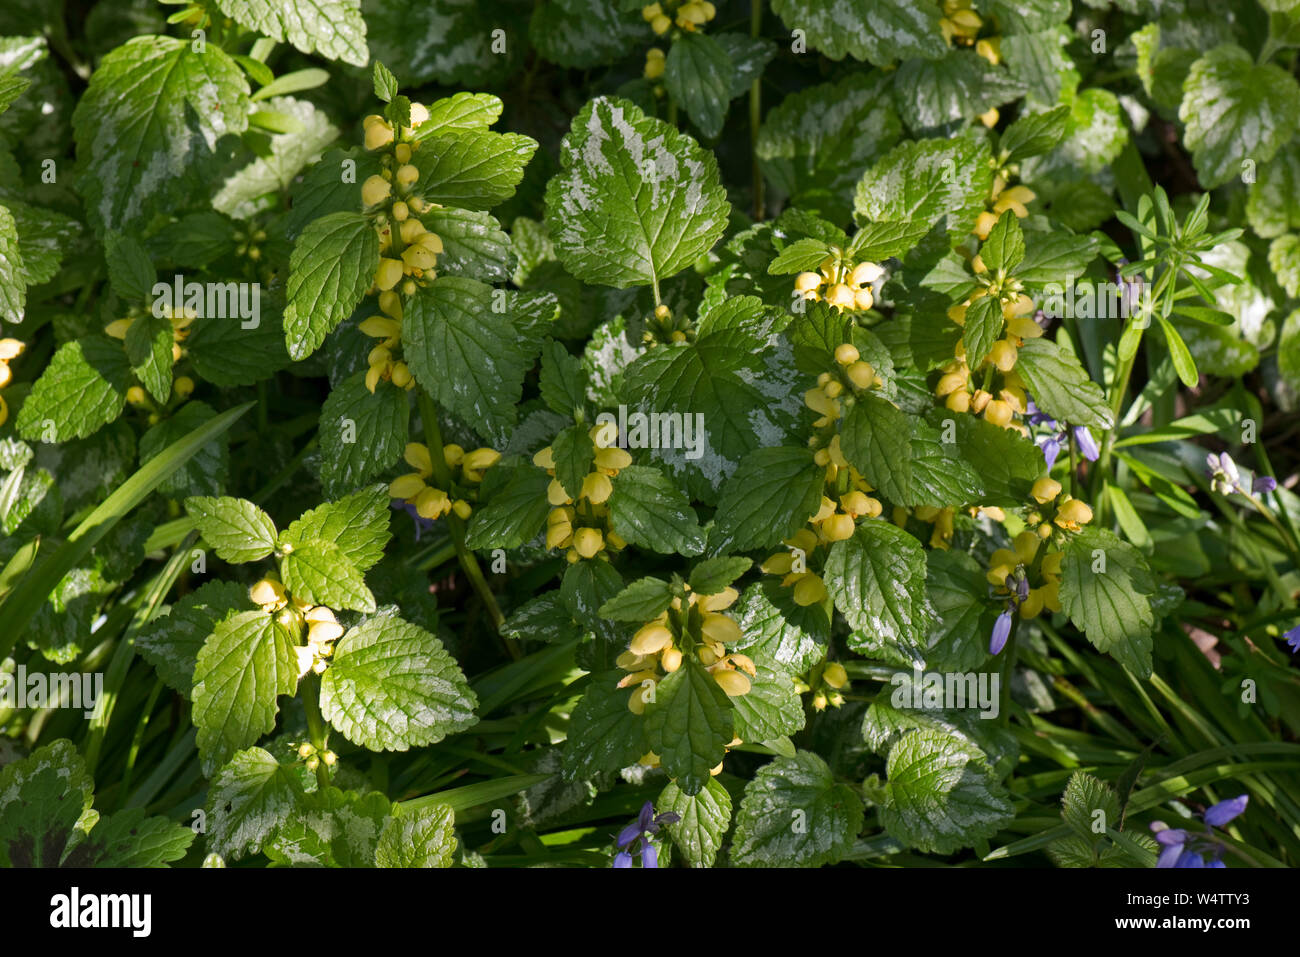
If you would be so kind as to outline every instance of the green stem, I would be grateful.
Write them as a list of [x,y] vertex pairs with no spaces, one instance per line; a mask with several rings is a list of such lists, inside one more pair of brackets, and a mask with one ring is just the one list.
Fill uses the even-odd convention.
[[328,729],[324,721],[320,708],[320,679],[318,675],[309,671],[300,684],[299,692],[305,709],[309,738],[319,760],[315,771],[318,785],[322,790],[330,785],[329,768],[323,757],[328,749]]
[[[457,556],[464,572],[486,608],[495,628],[499,631],[504,619],[493,593],[488,585],[475,555],[465,546],[465,522],[458,516],[450,512],[445,518]],[[437,409],[432,398],[420,387],[417,391],[419,409],[425,432],[434,478],[442,489],[451,493],[451,474],[445,459],[444,446],[438,419]],[[520,659],[520,651],[511,640],[505,640],[506,647],[513,659]]]

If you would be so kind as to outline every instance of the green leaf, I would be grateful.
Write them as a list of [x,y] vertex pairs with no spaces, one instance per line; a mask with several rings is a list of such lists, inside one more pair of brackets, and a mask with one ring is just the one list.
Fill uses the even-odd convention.
[[144,808],[132,808],[99,819],[88,836],[81,837],[81,830],[75,831],[63,865],[70,868],[124,868],[165,867],[170,862],[181,860],[195,839],[195,833],[190,827],[180,825],[164,817],[147,817]]
[[1082,837],[1094,842],[1099,834],[1093,827],[1099,822],[1094,813],[1101,810],[1100,825],[1104,828],[1118,828],[1121,820],[1119,800],[1113,789],[1097,778],[1083,771],[1076,771],[1070,778],[1062,798],[1062,819]]
[[564,416],[572,416],[586,405],[586,376],[580,358],[571,355],[562,344],[548,339],[543,345],[539,379],[539,388],[543,400],[552,411]]
[[359,0],[216,0],[216,6],[238,24],[278,41],[289,43],[303,53],[315,53],[327,59],[338,60],[360,67],[367,65],[369,57],[366,41],[366,24],[362,17]]
[[1062,350],[1055,342],[1045,338],[1024,340],[1018,354],[1016,368],[1038,408],[1058,421],[1108,431],[1113,425],[1113,417],[1101,387],[1090,379],[1075,356]]
[[1003,213],[989,233],[988,237],[980,246],[980,256],[990,273],[995,273],[1001,270],[1009,271],[1021,263],[1025,256],[1025,240],[1017,217],[1013,211],[1009,209]]
[[710,537],[710,549],[715,552],[740,551],[773,546],[790,537],[818,510],[824,484],[824,469],[816,465],[812,451],[806,448],[776,447],[755,450],[745,457],[732,477],[723,488]]
[[1293,141],[1281,149],[1271,161],[1258,164],[1255,182],[1249,186],[1245,212],[1251,227],[1261,238],[1276,238],[1288,232],[1300,231],[1300,144]]
[[[754,148],[764,175],[793,203],[822,212],[840,223],[846,220],[852,210],[852,189],[870,164],[895,144],[901,133],[901,125],[888,94],[887,82],[880,76],[856,72],[838,82],[822,84],[791,93],[767,113]],[[866,257],[874,262],[888,257]]]
[[1294,134],[1294,117],[1300,113],[1300,87],[1292,75],[1272,63],[1256,64],[1252,56],[1235,44],[1224,44],[1209,51],[1194,63],[1183,85],[1184,95],[1178,118],[1186,125],[1184,141],[1191,153],[1201,183],[1206,189],[1222,185],[1242,173],[1244,160],[1267,163]]
[[281,561],[281,571],[284,585],[294,597],[335,608],[345,608],[367,613],[374,612],[376,607],[374,597],[365,583],[363,574],[347,557],[341,547],[333,541],[311,539],[287,552]]
[[1017,99],[1025,93],[1025,88],[1007,71],[991,64],[972,50],[954,50],[941,58],[932,60],[916,59],[907,60],[898,69],[894,84],[894,104],[905,123],[913,132],[933,131],[956,121],[973,119],[989,110]]
[[267,101],[266,106],[293,123],[293,128],[272,134],[266,147],[252,161],[229,177],[212,200],[213,208],[235,219],[249,219],[266,209],[279,207],[298,174],[309,164],[319,160],[322,151],[338,138],[339,130],[331,123],[328,115],[309,101],[285,96],[279,96]]
[[1053,283],[1064,285],[1083,275],[1086,268],[1096,257],[1100,250],[1097,240],[1090,236],[1077,236],[1059,232],[1047,233],[1033,232],[1028,238],[1025,258],[1014,271],[1015,277],[1025,284],[1039,285]]
[[524,464],[514,470],[507,484],[486,503],[474,509],[466,538],[469,548],[516,548],[533,539],[542,528],[551,509],[546,495],[550,480],[546,472],[530,464]]
[[13,761],[0,770],[0,867],[59,867],[83,812],[91,808],[93,785],[84,763],[69,740],[57,740],[51,744],[34,751],[25,759]]
[[501,635],[516,641],[538,641],[553,643],[582,640],[583,630],[572,619],[564,607],[558,591],[552,591],[526,602],[514,609],[501,626]]
[[830,255],[830,245],[820,239],[804,238],[797,240],[784,248],[768,267],[768,273],[774,275],[788,275],[818,269],[823,261]]
[[298,664],[289,635],[268,613],[259,610],[241,612],[219,621],[199,652],[193,680],[193,720],[198,730],[197,742],[205,770],[209,773],[274,729],[279,695],[294,695],[298,686]]
[[504,282],[510,279],[514,268],[515,256],[509,237],[501,228],[500,223],[490,213],[449,207],[444,207],[428,211],[420,217],[425,226],[442,240],[444,249],[438,258],[438,274],[464,276],[490,282]]
[[909,223],[926,230],[939,221],[954,236],[968,233],[982,210],[992,184],[991,157],[987,143],[970,133],[949,140],[929,139],[900,144],[879,160],[863,175],[855,190],[855,215],[860,225],[870,222]]
[[18,324],[24,319],[27,281],[14,218],[9,209],[0,204],[0,320]]
[[794,602],[790,588],[781,585],[780,580],[773,577],[766,577],[745,589],[735,607],[729,612],[739,625],[744,636],[732,649],[755,657],[764,656],[792,674],[806,671],[825,657],[830,638],[830,621],[824,604],[800,606]]
[[713,867],[731,821],[732,803],[729,793],[715,778],[710,778],[705,787],[695,795],[687,795],[674,782],[670,782],[661,793],[655,805],[659,813],[677,813],[679,820],[665,826],[682,855],[692,867]]
[[105,256],[110,282],[116,292],[123,298],[146,304],[150,303],[153,287],[157,279],[156,271],[148,253],[134,238],[117,233],[110,233],[105,239]]
[[217,625],[236,614],[255,610],[246,587],[238,583],[211,580],[189,593],[172,606],[169,613],[152,619],[136,640],[136,647],[142,657],[155,667],[160,678],[170,687],[188,699],[192,694],[193,678],[199,653],[208,637],[216,630]]
[[863,825],[864,811],[862,801],[849,785],[837,783],[825,761],[813,752],[799,751],[792,757],[778,757],[758,771],[746,786],[737,818],[732,853],[733,863],[748,867],[817,867],[838,862],[848,853]]
[[130,368],[122,347],[107,337],[96,335],[65,343],[60,347],[36,382],[17,417],[15,428],[22,437],[32,440],[62,442],[91,435],[101,427],[117,418],[124,406],[129,380]]
[[600,772],[615,772],[634,763],[649,750],[645,735],[645,722],[643,717],[632,712],[628,706],[631,695],[644,693],[640,686],[620,689],[617,685],[627,673],[619,670],[594,674],[585,694],[573,711],[565,747],[565,774],[571,779],[587,779]]
[[1065,135],[1066,123],[1070,110],[1069,105],[1063,104],[1045,112],[1021,116],[1006,129],[999,140],[999,150],[1007,155],[1007,162],[1013,163],[1029,157],[1045,153],[1055,148]]
[[77,147],[79,186],[88,216],[98,231],[123,229],[146,222],[154,211],[171,211],[189,188],[206,189],[222,164],[217,142],[227,135],[239,135],[247,126],[249,88],[243,70],[215,43],[208,43],[197,53],[190,39],[139,35],[106,55],[100,62],[72,117]]
[[939,26],[939,8],[902,0],[773,0],[772,9],[790,29],[803,31],[809,44],[833,60],[841,60],[846,54],[882,67],[890,65],[901,59],[942,57],[948,51]]
[[720,593],[748,570],[752,564],[750,558],[723,556],[705,559],[696,565],[691,571],[688,582],[692,590],[701,595],[712,595]]
[[535,345],[529,343],[520,301],[483,283],[462,277],[445,276],[419,290],[406,306],[402,326],[404,354],[417,381],[439,404],[489,436],[500,433],[513,424],[525,374],[532,365]]
[[556,477],[570,497],[575,499],[579,497],[585,477],[591,472],[595,450],[595,446],[588,429],[584,424],[576,424],[561,431],[552,443]]
[[[481,86],[499,84],[514,67],[520,66],[527,45],[519,9],[490,0],[467,4],[452,0],[362,0],[372,55],[390,65],[402,86],[413,87],[429,84]],[[498,29],[506,30],[505,43],[494,31]]]
[[727,744],[734,739],[731,701],[710,675],[694,658],[687,658],[679,669],[659,682],[655,688],[653,698],[645,707],[645,733],[650,750],[659,755],[662,767],[687,795],[697,794],[710,780],[710,769],[723,760]]
[[[158,486],[160,494],[176,498],[198,495],[218,495],[224,488],[229,474],[229,451],[226,441],[220,437],[214,437],[191,459]],[[139,454],[142,465],[161,455],[169,446],[216,418],[217,413],[205,403],[192,400],[174,411],[171,417],[153,426],[139,439]]]
[[374,280],[380,257],[378,236],[370,220],[359,213],[338,212],[323,216],[306,227],[296,242],[291,255],[284,313],[285,341],[290,357],[302,360],[315,351],[335,327],[350,315]]
[[306,512],[280,535],[279,543],[297,549],[314,538],[337,544],[346,559],[360,571],[366,571],[381,560],[385,546],[390,538],[390,499],[386,485],[377,484],[333,502],[326,503]]
[[321,409],[318,432],[321,447],[320,470],[321,483],[327,495],[338,495],[353,489],[389,468],[399,460],[409,434],[409,405],[407,392],[387,382],[380,381],[373,394],[365,388],[365,372],[358,372],[331,390]]
[[1141,677],[1149,677],[1151,673],[1152,630],[1154,621],[1150,597],[1155,591],[1155,584],[1144,557],[1134,546],[1122,541],[1109,531],[1098,528],[1085,528],[1070,539],[1065,547],[1060,588],[1060,598],[1063,610],[1099,651],[1110,654]]
[[413,140],[417,142],[437,134],[488,129],[498,120],[503,109],[503,102],[492,94],[460,92],[437,100],[427,106],[429,117],[414,131]]
[[321,710],[324,718],[350,741],[369,750],[402,750],[431,744],[474,725],[478,720],[474,713],[477,701],[458,665],[434,635],[398,617],[395,608],[390,608],[350,629],[336,645],[332,662],[321,678]]
[[1014,816],[1012,805],[988,765],[984,753],[966,739],[937,730],[919,730],[904,735],[891,749],[887,761],[887,803],[880,808],[880,818],[889,834],[910,848],[945,855],[991,837]]
[[976,368],[984,361],[992,347],[1001,336],[1004,325],[1004,320],[1001,302],[994,296],[983,296],[975,301],[967,310],[962,339],[969,362]]
[[393,74],[383,63],[376,60],[372,66],[372,80],[375,96],[386,103],[390,102],[398,95],[399,87],[397,79]]
[[710,36],[697,32],[681,33],[672,43],[665,62],[664,82],[669,94],[680,105],[706,138],[713,139],[721,133],[731,95],[732,78],[735,69],[726,50]]
[[579,280],[622,288],[661,282],[685,268],[713,247],[725,230],[728,207],[713,155],[665,122],[647,116],[629,101],[601,97],[590,102],[575,119],[561,149],[561,172],[550,180],[546,193],[546,217],[561,263]]
[[305,798],[299,769],[292,765],[281,765],[277,759],[264,749],[255,747],[240,752],[216,774],[209,789],[206,813],[210,828],[208,839],[208,850],[233,860],[258,851],[278,828],[299,815]]
[[436,805],[403,811],[400,805],[395,806],[395,814],[385,822],[375,850],[375,866],[383,868],[445,868],[453,865],[457,842],[454,831],[455,813],[450,806]]
[[1270,243],[1267,256],[1269,265],[1279,283],[1290,297],[1300,296],[1300,236],[1288,234],[1276,238]]
[[327,786],[303,797],[298,813],[276,827],[272,838],[262,849],[273,862],[291,866],[371,867],[374,863],[377,845],[382,831],[391,817],[390,803],[382,793],[373,790],[363,794]]
[[523,177],[524,169],[537,148],[537,142],[529,137],[513,133],[500,134],[484,130],[462,130],[422,138],[419,150],[412,155],[412,163],[420,173],[413,192],[430,202],[472,210],[487,210],[510,198]]
[[664,554],[698,555],[704,550],[705,536],[689,500],[667,476],[653,467],[633,465],[621,470],[613,480],[613,492],[608,502],[612,529],[628,542]]
[[746,694],[733,699],[735,735],[745,741],[769,741],[797,733],[804,728],[805,718],[802,700],[794,685],[793,674],[764,656],[752,656],[757,674],[751,680],[751,690]]
[[236,564],[257,561],[272,553],[277,548],[277,530],[270,516],[253,503],[243,499],[228,497],[215,498],[193,497],[185,501],[186,509],[197,524],[204,541],[213,548],[222,560]]
[[125,350],[133,372],[156,402],[164,403],[170,398],[172,385],[174,331],[170,320],[150,314],[136,319],[128,329],[125,340]]
[[[926,565],[925,552],[918,541],[901,529],[884,520],[867,520],[860,524],[852,537],[832,545],[823,570],[823,577],[828,592],[854,632],[865,632],[874,643],[884,643],[916,662],[923,662],[925,637],[932,621],[932,611],[925,598]],[[850,635],[849,644],[856,649],[863,643],[861,637]]]
[[655,619],[670,606],[673,594],[668,582],[658,578],[648,577],[635,581],[601,606],[598,612],[601,616],[612,620],[642,623]]
[[969,672],[989,658],[987,638],[994,623],[994,615],[988,600],[988,585],[983,567],[967,553],[948,549],[933,549],[926,552],[927,566],[926,596],[935,614],[927,636],[926,663],[929,668],[948,671]]

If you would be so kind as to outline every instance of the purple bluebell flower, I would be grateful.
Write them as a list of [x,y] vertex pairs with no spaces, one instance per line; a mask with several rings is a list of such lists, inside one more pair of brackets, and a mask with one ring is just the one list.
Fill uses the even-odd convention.
[[1090,461],[1096,461],[1100,455],[1099,447],[1087,426],[1075,426],[1072,430],[1080,452],[1084,458]]
[[1080,453],[1089,461],[1096,461],[1100,455],[1100,448],[1087,426],[1075,426],[1069,429],[1062,427],[1051,417],[1037,408],[1031,400],[1027,405],[1027,418],[1030,426],[1045,426],[1047,431],[1038,435],[1035,440],[1043,454],[1048,470],[1051,470],[1062,449],[1068,444],[1068,436],[1072,433]]
[[632,868],[633,864],[633,853],[640,853],[642,868],[658,868],[658,854],[651,840],[660,830],[663,825],[675,823],[681,818],[676,812],[666,812],[656,816],[652,802],[648,801],[643,805],[636,821],[624,827],[617,837],[616,845],[620,850],[614,861],[614,869]]
[[990,654],[998,655],[1004,647],[1010,635],[1012,620],[1012,611],[1008,609],[1002,612],[997,619],[993,628],[989,648]]
[[1223,800],[1205,810],[1202,817],[1208,829],[1206,835],[1194,834],[1184,829],[1169,828],[1161,821],[1152,822],[1150,826],[1161,849],[1157,862],[1156,868],[1190,868],[1225,867],[1221,860],[1224,847],[1222,841],[1215,836],[1214,829],[1225,825],[1245,811],[1248,803],[1248,795],[1243,794],[1233,798]]
[[1206,824],[1211,827],[1222,827],[1244,812],[1248,803],[1248,795],[1243,794],[1235,798],[1220,801],[1206,810],[1203,817]]
[[1273,492],[1277,486],[1277,481],[1273,477],[1267,476],[1256,476],[1252,483],[1252,491],[1256,494],[1267,494]]
[[1300,625],[1299,623],[1284,634],[1284,638],[1294,654],[1300,652]]

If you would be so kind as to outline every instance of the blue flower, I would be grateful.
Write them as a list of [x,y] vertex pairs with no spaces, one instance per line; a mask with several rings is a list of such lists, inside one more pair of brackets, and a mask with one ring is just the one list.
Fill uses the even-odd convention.
[[1300,624],[1298,624],[1285,633],[1284,637],[1288,645],[1294,653],[1300,652]]
[[1240,474],[1234,462],[1228,452],[1219,454],[1209,453],[1206,459],[1207,471],[1211,479],[1211,490],[1225,496],[1241,490]]
[[1277,480],[1269,476],[1256,476],[1252,482],[1252,491],[1256,494],[1268,494],[1275,490],[1277,486]]
[[1032,401],[1027,404],[1029,424],[1033,426],[1045,426],[1049,431],[1037,436],[1035,441],[1042,451],[1048,470],[1052,468],[1061,450],[1068,442],[1068,437],[1072,433],[1080,453],[1088,461],[1096,461],[1100,455],[1099,446],[1086,426],[1075,426],[1071,429],[1062,428],[1054,419],[1037,409],[1036,405]]
[[615,869],[633,868],[633,853],[639,853],[641,858],[641,866],[645,868],[658,868],[658,854],[650,838],[658,833],[663,825],[675,823],[681,818],[676,812],[666,812],[656,816],[652,802],[648,801],[643,805],[636,821],[624,827],[618,836],[616,844],[620,851],[616,856],[613,865]]
[[1218,868],[1227,867],[1222,862],[1223,843],[1214,835],[1214,829],[1225,825],[1245,811],[1248,803],[1248,795],[1243,794],[1233,798],[1223,800],[1205,810],[1202,817],[1209,831],[1204,835],[1195,835],[1184,829],[1169,828],[1161,821],[1152,822],[1151,826],[1161,850],[1156,864],[1156,868]]
[[1012,623],[1012,613],[1009,609],[1003,611],[999,616],[993,628],[989,648],[990,654],[997,655],[1004,647],[1009,637]]

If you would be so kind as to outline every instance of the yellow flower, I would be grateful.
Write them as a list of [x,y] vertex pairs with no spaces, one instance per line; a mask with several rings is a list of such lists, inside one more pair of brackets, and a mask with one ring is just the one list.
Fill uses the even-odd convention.
[[1034,484],[1031,490],[1031,496],[1040,504],[1045,504],[1053,500],[1060,494],[1062,487],[1060,483],[1047,476],[1038,479]]

